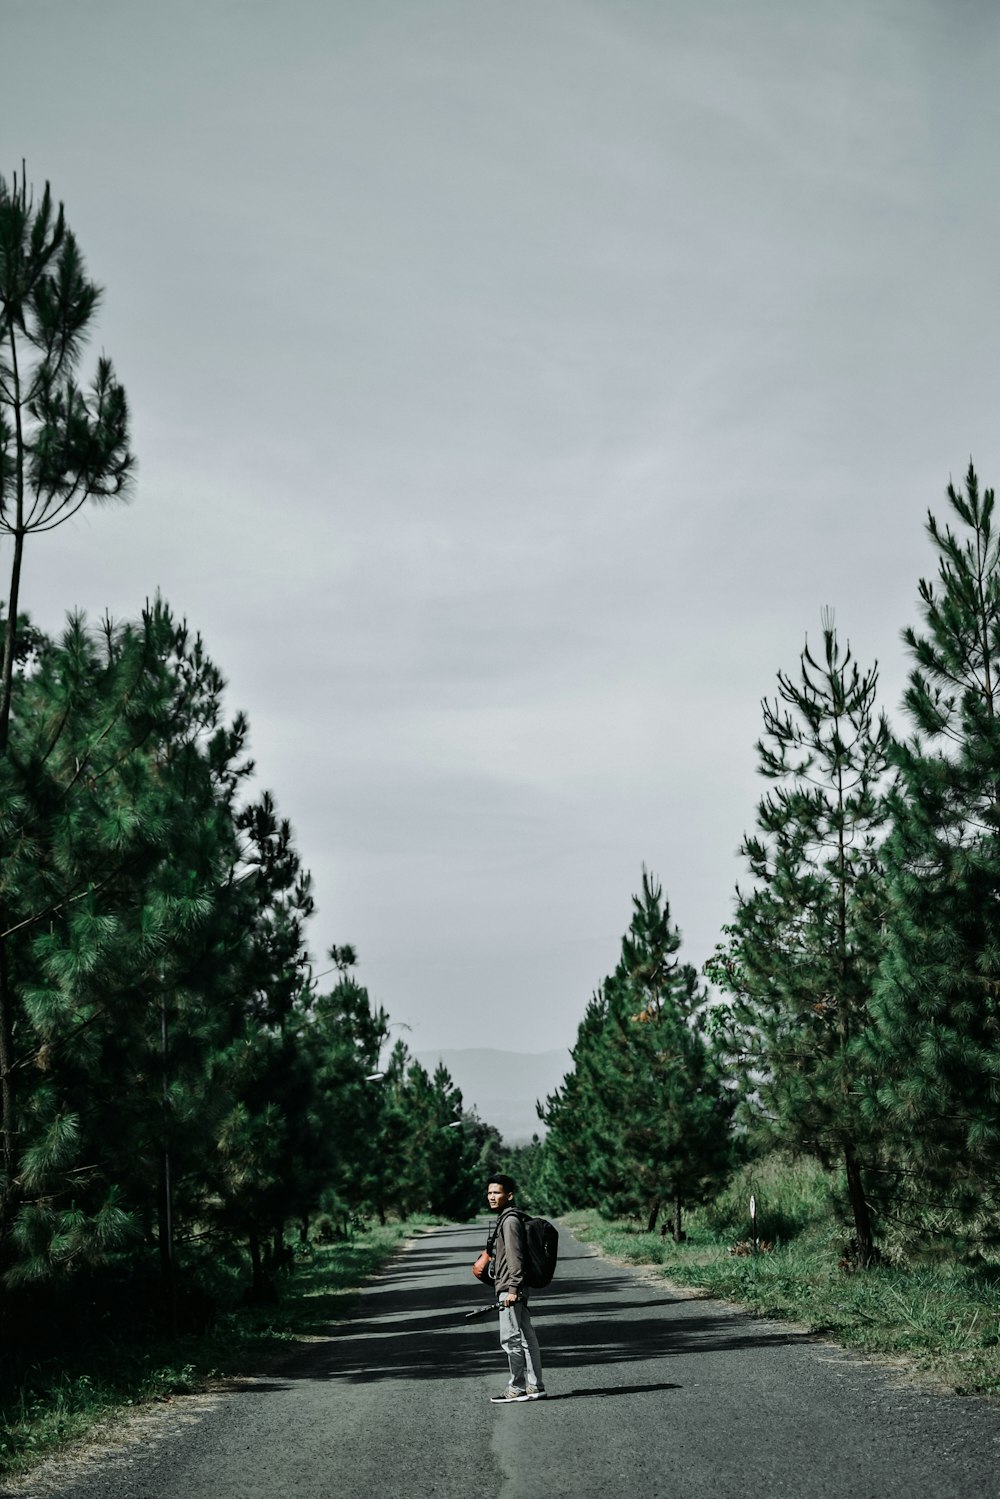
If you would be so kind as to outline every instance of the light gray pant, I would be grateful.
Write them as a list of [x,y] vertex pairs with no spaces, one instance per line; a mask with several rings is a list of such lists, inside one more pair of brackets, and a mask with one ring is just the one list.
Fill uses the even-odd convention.
[[509,1384],[512,1389],[523,1392],[528,1385],[543,1389],[540,1353],[537,1338],[533,1328],[527,1302],[519,1300],[509,1307],[501,1305],[499,1313],[500,1346],[508,1357],[510,1372]]

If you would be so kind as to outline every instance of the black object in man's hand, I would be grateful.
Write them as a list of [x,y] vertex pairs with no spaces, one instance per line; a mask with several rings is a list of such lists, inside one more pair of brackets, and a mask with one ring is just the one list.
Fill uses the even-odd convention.
[[472,1320],[493,1314],[499,1309],[500,1305],[498,1301],[479,1306],[464,1314],[464,1320]]

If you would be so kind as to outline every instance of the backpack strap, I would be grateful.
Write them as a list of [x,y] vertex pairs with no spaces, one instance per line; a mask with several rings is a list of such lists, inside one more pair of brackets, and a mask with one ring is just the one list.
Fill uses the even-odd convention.
[[526,1215],[518,1208],[511,1206],[503,1211],[498,1218],[487,1240],[487,1249],[492,1258],[495,1252],[495,1245],[502,1223],[512,1214],[519,1217],[523,1220]]

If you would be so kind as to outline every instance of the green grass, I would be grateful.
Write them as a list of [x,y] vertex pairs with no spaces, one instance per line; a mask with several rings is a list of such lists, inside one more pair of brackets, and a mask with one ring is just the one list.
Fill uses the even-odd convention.
[[[838,1265],[850,1234],[832,1213],[832,1182],[815,1166],[773,1157],[741,1172],[728,1190],[708,1208],[691,1213],[686,1222],[689,1240],[679,1245],[627,1222],[607,1222],[594,1213],[571,1213],[562,1220],[576,1234],[612,1257],[629,1264],[655,1266],[674,1283],[741,1305],[758,1315],[788,1319],[839,1344],[893,1360],[939,1385],[967,1394],[1000,1394],[1000,1267],[949,1262],[887,1266],[850,1274]],[[730,1247],[749,1236],[747,1179],[755,1172],[762,1238],[774,1237],[774,1250],[754,1256],[733,1256]]]
[[257,1371],[347,1313],[360,1284],[390,1259],[402,1241],[430,1218],[372,1228],[347,1242],[317,1247],[299,1258],[295,1270],[283,1280],[281,1300],[265,1307],[241,1307],[222,1314],[209,1332],[135,1343],[109,1338],[104,1345],[50,1359],[27,1370],[18,1388],[7,1392],[0,1409],[0,1478],[25,1472],[41,1458],[67,1442],[87,1435],[100,1421],[127,1408],[204,1389],[212,1379]]

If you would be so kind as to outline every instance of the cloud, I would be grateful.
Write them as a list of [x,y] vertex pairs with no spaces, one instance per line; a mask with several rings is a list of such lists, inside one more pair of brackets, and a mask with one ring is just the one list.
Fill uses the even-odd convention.
[[131,509],[90,515],[28,549],[24,602],[50,628],[70,605],[133,614],[157,587],[200,630],[251,721],[260,777],[292,819],[320,892],[315,944],[357,940],[365,975],[419,1044],[477,1044],[490,1005],[529,1050],[568,1043],[591,990],[613,964],[643,860],[662,877],[693,958],[706,956],[728,914],[741,834],[753,821],[759,704],[829,602],[863,662],[879,655],[891,704],[906,673],[897,638],[929,561],[921,521],[972,451],[987,482],[1000,470],[993,369],[1000,330],[992,264],[1000,211],[991,193],[999,30],[986,8],[879,5],[516,3],[500,11],[450,1],[160,7],[47,0],[4,16],[12,57],[0,113],[15,158],[54,184],[106,296],[97,341],[111,353],[133,401],[141,481]]

